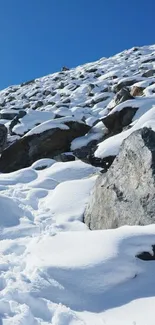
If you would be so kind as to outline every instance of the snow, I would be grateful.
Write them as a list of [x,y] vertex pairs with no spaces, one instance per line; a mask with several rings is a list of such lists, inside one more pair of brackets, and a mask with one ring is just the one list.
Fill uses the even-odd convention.
[[[1,203],[0,224],[0,304],[1,324],[46,325],[50,324],[59,325],[82,325],[107,324],[111,325],[122,324],[132,325],[134,324],[145,325],[146,318],[145,311],[149,309],[149,325],[153,325],[154,309],[150,306],[154,305],[154,261],[146,262],[139,260],[136,256],[143,251],[152,252],[155,235],[155,226],[135,227],[125,226],[114,230],[90,231],[82,221],[85,207],[99,170],[78,160],[66,163],[56,162],[51,159],[42,159],[28,168],[13,173],[0,175],[1,192],[0,197]],[[54,185],[46,186],[50,178]]]
[[[155,294],[154,283],[155,261],[143,261],[137,258],[138,254],[145,251],[152,253],[152,245],[155,245],[155,225],[144,226],[125,226],[118,229],[94,231],[90,231],[83,221],[84,211],[100,169],[87,164],[79,160],[67,162],[58,162],[52,159],[43,157],[27,168],[6,174],[0,173],[0,200],[1,204],[0,217],[0,325],[138,325],[154,325],[154,314]],[[15,113],[24,110],[27,114],[17,122],[8,138],[8,144],[13,142],[22,137],[30,136],[56,128],[68,130],[67,122],[76,121],[90,125],[91,129],[85,136],[74,139],[71,144],[71,150],[75,150],[88,145],[92,140],[101,141],[95,153],[96,157],[104,158],[110,155],[118,155],[122,141],[133,132],[145,126],[150,127],[155,131],[155,77],[146,78],[141,75],[148,70],[155,68],[155,62],[144,62],[155,58],[155,45],[141,48],[127,50],[108,59],[103,58],[98,61],[81,66],[66,72],[60,72],[37,79],[30,84],[10,87],[0,92],[0,103],[4,106],[2,112]],[[103,140],[108,131],[100,119],[109,114],[113,114],[125,107],[134,107],[138,108],[129,129]],[[115,86],[123,81],[136,80],[129,88],[138,86],[144,89],[142,95],[113,107]],[[10,128],[10,121],[1,118],[1,123]],[[10,102],[8,96],[13,93],[13,97]]]

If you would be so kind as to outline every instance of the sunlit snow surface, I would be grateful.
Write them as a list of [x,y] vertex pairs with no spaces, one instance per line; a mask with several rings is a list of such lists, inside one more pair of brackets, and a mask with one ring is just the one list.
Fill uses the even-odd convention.
[[[49,159],[41,159],[28,168],[7,174],[0,174],[0,325],[150,325],[154,325],[155,287],[154,275],[155,271],[155,261],[143,261],[137,258],[137,254],[146,251],[152,252],[152,246],[155,242],[155,226],[137,227],[124,227],[114,230],[90,231],[83,222],[83,213],[99,171],[99,169],[86,164],[78,160],[64,163]],[[64,123],[71,120],[85,122],[91,126],[97,122],[86,136],[73,140],[71,146],[72,150],[88,144],[91,140],[100,139],[107,131],[100,119],[106,115],[122,109],[127,102],[112,108],[114,95],[113,87],[124,80],[136,79],[134,84],[144,88],[143,96],[130,100],[130,105],[139,108],[133,120],[131,128],[102,142],[97,149],[95,155],[101,157],[118,153],[122,141],[132,132],[144,126],[148,126],[155,130],[155,77],[144,78],[141,74],[150,69],[155,69],[155,46],[150,46],[124,52],[108,59],[103,59],[62,73],[58,73],[38,79],[33,83],[22,86],[14,86],[0,92],[0,105],[5,101],[5,108],[2,112],[12,112],[24,109],[27,113],[13,129],[14,134],[9,140],[14,141],[16,137],[37,134],[54,127],[65,129],[69,127]],[[14,98],[11,102],[6,100],[10,90]],[[9,127],[10,122],[4,119],[0,121]],[[38,101],[42,101],[43,105],[34,109]]]

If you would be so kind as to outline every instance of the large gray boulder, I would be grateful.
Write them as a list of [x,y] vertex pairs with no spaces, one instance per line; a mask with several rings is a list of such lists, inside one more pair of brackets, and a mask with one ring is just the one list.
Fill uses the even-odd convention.
[[107,172],[99,176],[97,180],[88,205],[85,212],[84,220],[90,229],[103,229],[114,228],[125,225],[146,225],[155,223],[155,132],[148,128],[144,128],[137,131],[130,135],[123,143],[120,152]]

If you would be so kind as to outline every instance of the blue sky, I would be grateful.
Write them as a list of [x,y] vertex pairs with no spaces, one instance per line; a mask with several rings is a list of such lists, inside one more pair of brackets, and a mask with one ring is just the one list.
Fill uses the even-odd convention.
[[154,20],[155,4],[155,0],[68,0],[0,0],[0,89],[15,84],[60,70],[63,65],[71,67],[96,60],[104,56],[110,56],[125,49],[135,46],[140,46],[155,43],[155,25]]

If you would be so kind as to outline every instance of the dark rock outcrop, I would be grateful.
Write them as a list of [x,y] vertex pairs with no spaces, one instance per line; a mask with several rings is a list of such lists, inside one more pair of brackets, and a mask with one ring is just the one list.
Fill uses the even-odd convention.
[[134,132],[123,142],[119,155],[114,161],[112,165],[106,173],[98,177],[95,187],[94,187],[90,201],[86,209],[84,219],[86,224],[92,229],[100,229],[115,228],[124,225],[146,225],[155,223],[155,132],[147,128],[142,129]]
[[6,126],[2,124],[0,124],[0,153],[1,153],[5,146],[7,139],[7,132],[8,134]]
[[7,112],[1,112],[0,115],[0,119],[12,120],[13,119],[18,115],[18,112],[9,112],[5,111]]
[[139,108],[133,107],[124,107],[122,110],[118,111],[115,112],[108,115],[102,119],[102,121],[109,131],[113,133],[114,134],[116,134],[122,131],[124,127],[129,125],[132,121],[133,117],[138,109]]
[[71,121],[64,123],[69,127],[68,131],[60,128],[50,129],[38,134],[34,134],[29,136],[25,136],[18,140],[9,147],[4,150],[0,158],[0,172],[9,172],[17,170],[29,166],[35,161],[42,158],[52,158],[57,155],[70,150],[70,145],[73,139],[84,135],[91,129],[87,124]]

